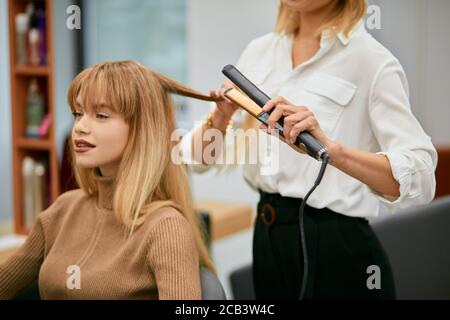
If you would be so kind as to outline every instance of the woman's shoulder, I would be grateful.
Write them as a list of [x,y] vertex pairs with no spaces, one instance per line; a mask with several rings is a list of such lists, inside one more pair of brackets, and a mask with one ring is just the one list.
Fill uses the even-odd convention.
[[84,197],[87,197],[87,194],[81,189],[76,189],[68,191],[67,191],[58,196],[57,201],[61,203],[73,202],[75,200],[80,199]]
[[186,228],[189,224],[187,220],[183,214],[179,210],[172,206],[165,206],[160,208],[159,208],[150,213],[146,220],[144,224],[147,231],[154,231],[159,229],[164,225],[171,224],[175,224]]
[[368,32],[367,31],[360,34],[352,39],[350,43],[349,47],[354,53],[358,55],[359,59],[362,59],[366,65],[369,65],[376,69],[380,68],[388,64],[395,64],[400,65],[400,63],[396,56],[385,46],[381,43]]
[[80,204],[86,201],[89,197],[84,191],[80,189],[68,191],[57,197],[57,198],[50,206],[39,214],[39,218],[43,224],[47,224],[50,220],[54,220],[67,214],[72,211],[71,208]]
[[175,247],[179,249],[183,248],[191,250],[196,247],[191,245],[195,243],[194,236],[193,227],[182,213],[176,208],[169,206],[165,206],[154,211],[147,217],[142,229],[142,230],[146,235],[147,244],[151,246],[161,246],[173,248]]
[[67,191],[58,196],[57,198],[49,208],[66,208],[72,206],[70,205],[78,204],[88,199],[90,197],[81,189],[76,189],[68,191]]

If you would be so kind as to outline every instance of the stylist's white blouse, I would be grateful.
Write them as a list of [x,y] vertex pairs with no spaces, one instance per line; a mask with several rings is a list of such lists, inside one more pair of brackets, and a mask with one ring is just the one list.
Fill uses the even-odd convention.
[[[361,22],[353,31],[348,38],[341,34],[333,37],[326,32],[322,34],[320,49],[311,59],[292,69],[291,49],[293,37],[289,35],[271,33],[252,41],[243,52],[236,67],[271,97],[283,96],[295,105],[307,106],[315,115],[322,129],[328,137],[348,147],[386,155],[389,159],[394,178],[400,183],[400,198],[394,199],[376,193],[363,183],[329,165],[322,182],[308,200],[308,205],[317,208],[327,208],[345,215],[357,217],[369,217],[378,215],[380,199],[392,208],[422,204],[432,201],[435,191],[435,171],[437,155],[429,137],[411,112],[407,79],[398,60],[365,30]],[[276,149],[267,143],[263,152],[266,161],[256,164],[244,164],[244,178],[252,188],[289,197],[303,198],[312,186],[319,172],[320,162],[297,152],[284,143],[279,143]],[[184,161],[196,171],[208,170],[207,166],[192,163],[192,131],[182,138],[181,147]],[[267,174],[267,163],[278,163],[277,171]],[[226,149],[232,148],[232,139],[227,139]],[[260,131],[260,135],[268,136]]]

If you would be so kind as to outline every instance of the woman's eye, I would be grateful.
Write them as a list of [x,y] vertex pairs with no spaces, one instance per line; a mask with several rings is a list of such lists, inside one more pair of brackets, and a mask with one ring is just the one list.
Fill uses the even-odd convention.
[[104,120],[109,118],[109,116],[104,114],[98,114],[96,115],[97,119]]
[[72,114],[75,119],[80,117],[83,115],[79,112],[75,111],[76,112],[72,112]]

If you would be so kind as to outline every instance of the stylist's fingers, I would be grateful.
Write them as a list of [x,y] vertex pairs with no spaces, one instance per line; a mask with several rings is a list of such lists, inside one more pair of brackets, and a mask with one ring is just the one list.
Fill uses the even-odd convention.
[[259,127],[259,129],[269,135],[273,135],[279,139],[287,144],[290,144],[289,140],[284,137],[285,136],[280,135],[277,131],[273,129],[269,129],[266,125],[262,124]]
[[277,106],[277,105],[282,104],[291,105],[291,104],[288,100],[281,96],[278,96],[268,101],[264,107],[263,105],[263,110],[266,112],[268,112]]
[[231,103],[231,101],[230,101],[219,91],[211,91],[210,96],[214,98],[217,103],[223,103],[225,101]]
[[226,89],[233,87],[232,83],[228,81],[222,84],[218,91],[214,92],[217,96],[217,104],[218,108],[222,111],[224,115],[231,117],[234,113],[239,107],[233,102],[226,97],[224,93]]
[[234,83],[230,81],[225,81],[227,82],[222,83],[221,88],[226,88],[235,87]]
[[210,93],[210,97],[217,99],[218,97],[218,93],[217,95],[216,91],[211,90]]
[[309,131],[312,135],[317,128],[318,128],[318,124],[317,120],[313,117],[307,117],[306,119],[302,121],[295,124],[290,132],[290,136],[285,136],[293,143],[298,135],[304,131]]
[[303,144],[301,145],[300,146],[292,143],[287,139],[284,136],[276,134],[274,131],[269,130],[267,126],[263,124],[261,124],[258,128],[267,134],[271,135],[273,133],[282,141],[287,144],[292,148],[298,152],[301,153],[307,153],[305,148]]
[[263,131],[263,132],[268,133],[268,128],[265,124],[261,123],[258,128]]
[[291,105],[279,104],[273,110],[268,119],[268,122],[269,128],[275,128],[276,124],[277,121],[282,117],[287,116],[293,114],[296,110],[297,107]]
[[289,115],[284,118],[284,134],[286,137],[290,137],[292,128],[298,123],[302,121],[303,121],[309,117],[313,117],[314,115],[313,114],[308,108],[304,107],[295,107],[296,109],[295,113]]
[[226,99],[225,95],[225,91],[230,87],[226,87],[224,88],[220,88],[219,91],[220,96]]
[[235,87],[233,83],[230,81],[229,81],[222,83],[222,84],[219,90],[220,94],[223,96],[225,91],[230,88],[234,88]]
[[228,81],[224,83],[223,83],[220,88],[218,92],[221,98],[225,99],[227,102],[232,103],[232,101],[228,99],[225,95],[225,91],[229,89],[230,88],[234,88],[234,86],[232,82]]

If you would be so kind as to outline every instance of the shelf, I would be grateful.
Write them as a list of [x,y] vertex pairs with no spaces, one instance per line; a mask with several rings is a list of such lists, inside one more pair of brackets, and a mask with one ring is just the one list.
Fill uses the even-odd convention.
[[253,227],[253,219],[254,215],[252,207],[247,205],[205,200],[200,200],[195,202],[195,209],[200,212],[205,212],[209,213],[211,221],[211,240],[217,240],[249,228]]
[[16,144],[20,149],[41,150],[51,150],[52,148],[52,144],[49,140],[45,139],[34,139],[22,137],[17,139]]
[[[8,0],[9,21],[10,75],[12,134],[13,145],[12,156],[12,163],[13,169],[12,173],[14,202],[14,229],[16,233],[25,235],[29,233],[32,222],[26,215],[24,201],[24,192],[30,192],[24,178],[23,171],[24,158],[29,157],[44,164],[46,169],[45,174],[45,199],[42,199],[46,207],[59,196],[59,172],[56,141],[54,133],[55,115],[55,106],[54,67],[55,67],[53,50],[54,46],[53,31],[53,6],[54,0]],[[16,64],[16,30],[15,18],[17,14],[25,12],[26,6],[30,1],[34,1],[36,9],[41,9],[46,12],[45,29],[46,49],[48,65],[37,66]],[[39,90],[43,96],[45,105],[45,114],[50,115],[50,126],[47,137],[39,138],[30,138],[25,135],[27,124],[27,100],[30,84],[33,78],[37,79]]]
[[50,68],[47,66],[16,66],[15,68],[14,66],[14,71],[15,75],[24,76],[46,76],[50,74]]

